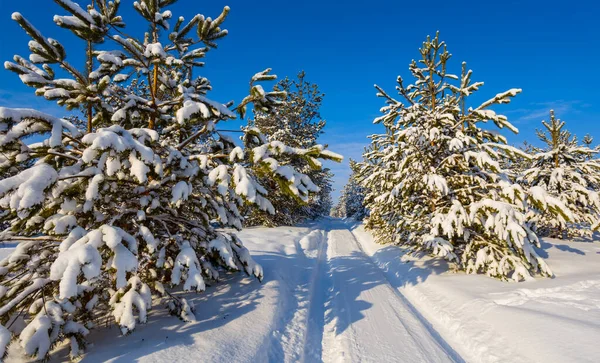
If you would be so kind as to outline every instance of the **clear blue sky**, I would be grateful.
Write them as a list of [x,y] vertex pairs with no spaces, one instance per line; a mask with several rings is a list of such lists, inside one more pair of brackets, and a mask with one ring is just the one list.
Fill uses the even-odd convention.
[[[188,20],[197,12],[216,17],[225,4],[232,8],[225,26],[230,32],[216,51],[209,53],[203,73],[213,84],[212,99],[224,102],[232,99],[239,102],[247,93],[248,80],[256,72],[270,66],[279,77],[293,76],[300,70],[306,70],[308,80],[317,83],[326,95],[322,110],[327,126],[321,141],[346,157],[344,164],[330,166],[336,175],[336,196],[348,177],[347,157],[359,158],[370,134],[382,131],[382,127],[371,124],[384,102],[375,96],[374,83],[393,93],[397,74],[408,80],[408,65],[426,36],[439,30],[453,56],[449,70],[459,74],[462,60],[474,71],[474,80],[484,81],[485,85],[472,100],[473,105],[509,88],[522,88],[524,92],[511,103],[495,110],[506,115],[521,130],[518,136],[509,135],[509,142],[535,141],[534,131],[547,116],[549,108],[554,108],[558,117],[566,121],[569,129],[579,136],[589,132],[600,143],[600,112],[598,106],[600,78],[600,27],[598,19],[600,5],[594,1],[554,1],[544,0],[488,2],[479,0],[410,2],[393,0],[350,1],[314,0],[290,1],[221,1],[180,0],[172,9],[175,16],[184,15]],[[10,60],[15,53],[26,56],[28,37],[10,17],[13,11],[20,11],[47,36],[55,38],[72,49],[69,60],[80,66],[83,62],[80,50],[82,46],[69,32],[53,25],[52,15],[65,12],[50,0],[0,1],[0,60]],[[0,74],[0,106],[35,107],[61,116],[60,110],[49,102],[33,95],[33,90],[23,85],[15,74],[1,69]],[[130,31],[140,35],[139,18],[131,9],[133,1],[122,0],[123,15]],[[231,128],[240,124],[232,122]]]

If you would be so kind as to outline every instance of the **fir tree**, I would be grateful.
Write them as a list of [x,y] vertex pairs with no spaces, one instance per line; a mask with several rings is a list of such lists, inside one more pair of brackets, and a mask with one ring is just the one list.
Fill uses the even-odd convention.
[[[11,227],[0,234],[1,241],[18,241],[15,252],[0,262],[0,356],[13,335],[27,355],[47,359],[52,347],[60,341],[69,340],[72,358],[81,355],[90,329],[100,319],[111,316],[125,335],[145,320],[154,300],[163,298],[172,313],[185,320],[194,319],[193,306],[172,291],[204,291],[207,281],[218,281],[227,271],[242,271],[261,280],[264,273],[235,234],[216,229],[215,224],[240,230],[243,218],[238,209],[250,204],[262,210],[274,211],[265,189],[250,172],[257,168],[298,199],[307,200],[316,187],[307,175],[277,160],[292,155],[318,167],[320,158],[337,158],[318,144],[307,149],[268,141],[255,129],[245,130],[242,147],[221,136],[215,126],[244,112],[248,105],[267,113],[282,103],[283,91],[265,91],[260,82],[275,79],[267,70],[257,74],[250,80],[250,94],[235,107],[208,99],[211,83],[196,72],[204,57],[228,32],[221,27],[229,11],[228,6],[214,19],[198,14],[187,20],[180,16],[171,27],[172,12],[165,8],[176,0],[143,0],[133,3],[135,10],[148,24],[143,41],[126,35],[120,30],[126,22],[118,15],[120,1],[95,0],[86,8],[67,0],[55,0],[68,14],[54,17],[55,23],[81,38],[88,60],[85,70],[79,70],[67,61],[66,48],[58,41],[44,36],[19,12],[11,16],[31,37],[29,58],[18,56],[4,65],[39,95],[79,113],[71,122],[33,110],[0,107],[0,207],[0,220]],[[27,144],[26,139],[36,134],[41,141]],[[17,319],[25,324],[22,330],[15,329]]]
[[382,109],[384,115],[373,121],[385,125],[386,133],[374,136],[361,164],[360,177],[366,190],[365,205],[371,212],[365,225],[372,230],[378,242],[397,244],[444,257],[468,273],[481,273],[501,279],[521,280],[530,278],[531,274],[552,275],[551,271],[533,247],[540,245],[537,236],[527,225],[526,214],[528,202],[569,219],[570,213],[560,202],[539,188],[531,193],[514,182],[501,167],[501,160],[519,155],[526,158],[528,154],[507,145],[506,138],[495,130],[482,128],[482,124],[490,122],[498,128],[518,132],[505,116],[493,112],[492,106],[507,103],[522,90],[514,89],[500,93],[476,107],[468,107],[469,96],[478,90],[484,83],[471,81],[472,73],[463,62],[461,77],[447,73],[448,62],[451,56],[437,36],[423,43],[418,61],[413,60],[409,68],[416,82],[406,87],[402,78],[398,78],[398,89],[402,102],[393,98],[376,85],[378,95],[386,100],[387,105]]
[[540,187],[549,194],[558,199],[571,210],[573,216],[570,221],[555,214],[533,208],[529,218],[540,235],[559,238],[570,238],[578,236],[591,236],[592,232],[600,229],[600,198],[598,186],[600,185],[600,162],[593,157],[599,152],[590,148],[592,141],[590,136],[585,137],[582,145],[578,145],[577,138],[565,129],[565,122],[556,118],[554,113],[551,109],[549,122],[542,121],[545,130],[537,130],[537,136],[546,146],[542,148],[535,148],[530,166],[524,173],[523,178],[526,184],[533,187]]
[[[300,72],[295,80],[286,78],[279,82],[276,88],[287,95],[281,106],[271,112],[266,112],[262,110],[255,110],[254,118],[249,122],[249,126],[257,129],[273,142],[282,142],[293,147],[310,149],[318,146],[317,139],[323,133],[323,129],[326,123],[321,117],[319,111],[324,95],[319,89],[317,85],[306,81],[304,72]],[[277,187],[276,183],[258,169],[254,169],[261,184],[265,186],[276,213],[268,214],[258,210],[253,210],[249,215],[246,222],[251,225],[261,224],[266,226],[293,225],[303,220],[329,214],[332,204],[330,193],[332,189],[332,173],[326,168],[321,168],[321,163],[313,164],[304,159],[292,155],[282,159],[280,164],[293,167],[309,176],[316,186],[315,193],[307,199],[299,202],[295,195]],[[329,154],[333,160],[342,161],[338,155]]]

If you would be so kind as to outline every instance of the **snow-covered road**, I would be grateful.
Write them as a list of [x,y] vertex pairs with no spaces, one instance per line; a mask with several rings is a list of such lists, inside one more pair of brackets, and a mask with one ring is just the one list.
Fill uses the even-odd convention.
[[[384,273],[362,250],[359,242],[350,230],[350,225],[338,219],[324,219],[307,228],[304,234],[293,239],[279,239],[279,252],[286,256],[284,263],[271,270],[279,287],[279,299],[273,322],[273,331],[256,356],[250,357],[249,361],[290,362],[443,362],[462,361],[458,356],[413,308],[397,289],[391,286]],[[253,236],[246,236],[246,240],[257,241]]]

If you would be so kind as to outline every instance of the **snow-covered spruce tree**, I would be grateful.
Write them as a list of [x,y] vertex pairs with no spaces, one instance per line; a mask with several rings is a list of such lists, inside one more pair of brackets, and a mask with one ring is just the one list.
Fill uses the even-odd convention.
[[243,219],[238,209],[249,203],[263,210],[274,211],[264,189],[248,171],[257,166],[288,191],[305,200],[315,187],[308,176],[276,160],[291,154],[319,166],[318,158],[331,158],[320,145],[304,149],[266,140],[255,130],[246,130],[243,148],[221,138],[215,125],[244,113],[247,104],[265,112],[277,106],[284,95],[281,91],[266,92],[259,82],[276,78],[264,71],[251,78],[249,95],[236,107],[209,100],[210,81],[196,73],[202,59],[228,31],[221,28],[229,7],[213,20],[198,14],[187,21],[180,16],[171,28],[172,13],[164,8],[175,0],[141,0],[132,4],[148,26],[143,41],[127,36],[120,29],[126,24],[118,14],[120,1],[95,0],[86,8],[67,0],[55,0],[68,14],[54,17],[55,23],[81,38],[89,59],[85,70],[80,70],[67,61],[66,49],[59,41],[44,36],[18,12],[11,16],[31,37],[29,59],[19,56],[4,65],[39,95],[79,113],[74,123],[33,110],[0,107],[0,220],[11,226],[0,234],[0,241],[18,241],[15,252],[0,262],[0,356],[5,354],[10,339],[16,340],[25,354],[46,359],[56,343],[69,341],[72,358],[82,354],[86,335],[99,319],[111,316],[124,334],[132,331],[138,322],[144,323],[155,298],[164,298],[171,312],[186,320],[193,319],[192,306],[176,291],[203,291],[207,281],[217,281],[226,271],[243,271],[262,280],[263,272],[236,235],[215,229],[215,221],[224,227],[241,228]]
[[523,174],[523,179],[526,185],[540,187],[553,197],[558,199],[571,210],[573,217],[570,222],[559,216],[533,208],[529,217],[539,235],[560,238],[569,238],[581,236],[591,236],[594,231],[600,230],[600,196],[598,188],[600,184],[600,161],[593,157],[599,152],[590,148],[591,138],[586,138],[583,145],[579,145],[575,136],[565,129],[565,122],[557,119],[551,109],[549,122],[542,121],[545,130],[537,130],[538,138],[547,145],[542,148],[534,148],[533,158],[529,167]]
[[363,220],[367,215],[367,211],[364,206],[364,188],[360,185],[360,181],[358,179],[358,174],[359,166],[352,158],[350,161],[350,168],[352,172],[347,183],[343,188],[337,204],[333,211],[333,216],[340,218],[353,218],[356,220]]
[[[293,147],[308,149],[321,148],[317,143],[318,136],[323,133],[323,129],[326,123],[321,118],[319,110],[324,94],[318,90],[318,86],[305,80],[305,72],[300,72],[296,79],[285,78],[278,83],[276,89],[286,93],[286,97],[279,108],[271,110],[255,110],[253,119],[249,120],[249,126],[257,129],[272,142],[280,142]],[[313,163],[306,159],[292,154],[279,160],[284,165],[290,166],[308,175],[315,185],[314,194],[303,200],[299,200],[295,193],[290,193],[279,187],[276,182],[258,168],[253,169],[259,181],[266,189],[276,212],[272,214],[255,209],[249,212],[246,221],[247,225],[256,225],[261,224],[266,226],[293,225],[303,220],[329,214],[332,204],[331,196],[332,186],[332,173],[326,168],[322,168],[320,163]],[[332,160],[341,161],[341,156],[325,151]]]
[[386,134],[372,136],[372,144],[365,154],[359,175],[366,190],[365,205],[370,212],[366,225],[372,229],[378,242],[398,244],[444,257],[468,273],[481,273],[501,279],[521,280],[530,278],[531,274],[552,275],[551,271],[533,247],[540,245],[537,236],[528,226],[526,219],[527,203],[532,203],[568,218],[571,213],[557,200],[549,196],[539,187],[532,194],[510,179],[501,168],[500,160],[518,155],[528,157],[519,150],[506,145],[506,138],[495,130],[482,129],[481,125],[490,121],[498,128],[518,132],[505,117],[490,110],[492,106],[506,103],[522,90],[514,89],[498,94],[477,107],[468,107],[468,97],[480,88],[483,83],[470,81],[472,73],[463,62],[461,77],[448,74],[447,67],[450,56],[438,35],[433,39],[427,38],[420,50],[421,59],[412,62],[409,69],[416,80],[412,85],[404,86],[402,78],[398,78],[398,91],[404,100],[398,101],[376,86],[379,96],[385,98],[387,105],[382,110],[384,115],[374,121],[386,126]]

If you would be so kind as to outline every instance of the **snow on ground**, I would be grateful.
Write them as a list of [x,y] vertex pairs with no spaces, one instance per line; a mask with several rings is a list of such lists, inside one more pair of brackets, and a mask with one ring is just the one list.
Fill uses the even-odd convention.
[[[443,261],[426,258],[407,258],[398,247],[377,245],[361,226],[335,219],[324,219],[313,224],[299,227],[249,228],[239,234],[255,259],[266,270],[263,284],[240,274],[229,275],[227,280],[209,287],[205,293],[185,295],[196,305],[197,323],[184,323],[168,315],[163,306],[155,306],[146,324],[139,326],[132,335],[121,336],[118,328],[109,324],[93,331],[91,338],[94,342],[84,357],[83,362],[193,362],[415,362],[593,362],[600,356],[600,262],[600,242],[546,241],[542,249],[557,277],[522,283],[503,283],[485,277],[450,273]],[[64,360],[68,351],[60,349],[54,361]],[[18,348],[13,344],[8,362],[18,361],[14,353]],[[11,246],[0,248],[0,256],[6,255]]]

